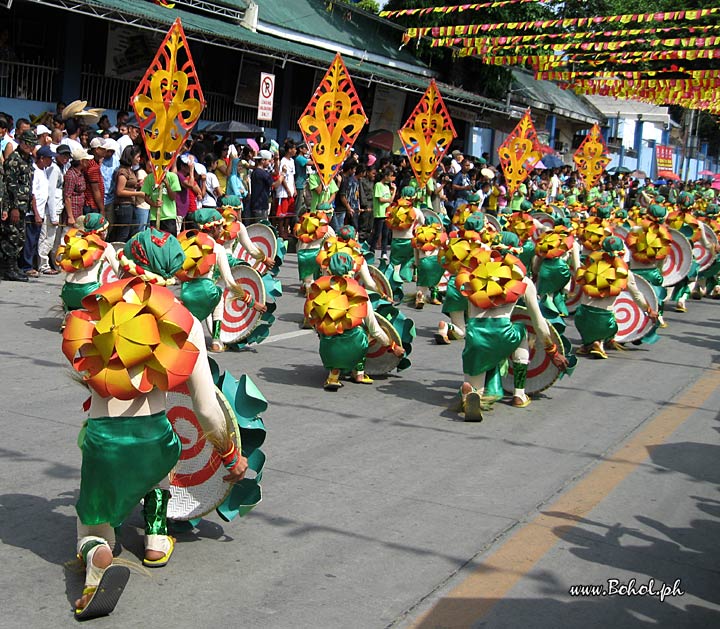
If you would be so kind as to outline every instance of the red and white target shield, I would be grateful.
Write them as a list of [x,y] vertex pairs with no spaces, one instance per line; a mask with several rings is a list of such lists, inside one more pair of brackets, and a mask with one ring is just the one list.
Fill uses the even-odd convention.
[[[112,268],[112,266],[103,258],[98,270],[98,282],[103,285],[120,280]],[[107,244],[115,249],[116,253],[120,252],[126,243],[118,242],[113,242]]]
[[[247,226],[248,235],[253,244],[264,253],[267,259],[274,260],[277,250],[277,241],[274,233],[271,228],[263,224],[258,223]],[[257,262],[243,246],[238,242],[233,254],[235,258],[246,262],[255,268],[261,276],[267,272],[267,267],[264,262]]]
[[[635,341],[640,339],[650,332],[654,324],[644,311],[634,301],[629,291],[624,290],[617,298],[614,304],[614,311],[618,329],[615,340],[622,343]],[[657,312],[658,304],[656,295],[651,285],[643,278],[636,274],[634,276],[637,286],[651,309]]]
[[706,247],[704,243],[699,239],[693,243],[693,257],[698,264],[700,271],[704,271],[712,265],[715,258],[715,251],[718,247],[718,240],[717,236],[710,226],[702,222],[700,223],[706,239],[710,243],[711,248]]
[[[225,288],[223,295],[224,308],[220,331],[220,340],[224,343],[238,343],[245,339],[260,322],[262,314],[251,308],[242,301],[234,297],[233,292]],[[262,279],[256,270],[250,267],[241,265],[232,268],[233,279],[244,291],[249,292],[256,302],[265,304],[266,298],[264,285]]]
[[[544,212],[532,212],[531,216],[550,231],[554,230],[555,222],[552,216]],[[543,234],[542,230],[536,229],[532,237],[534,242],[537,242]]]
[[494,216],[490,214],[485,214],[485,219],[488,224],[494,228],[496,232],[500,233],[502,231],[502,227],[498,219]]
[[568,284],[568,285],[565,297],[565,302],[567,309],[570,314],[574,313],[580,304],[582,292],[581,286],[576,281],[574,275]]
[[662,271],[663,279],[663,286],[667,287],[673,286],[685,278],[688,274],[690,270],[693,258],[692,246],[690,242],[680,231],[670,228],[669,231],[672,236],[672,241],[669,253],[663,261]]
[[[365,372],[371,376],[383,375],[389,373],[399,365],[401,358],[397,357],[394,353],[388,351],[387,347],[380,344],[377,340],[370,338],[370,343],[366,355]],[[391,322],[381,315],[375,313],[378,322],[392,342],[395,342],[398,346],[402,345],[401,339]]]
[[448,283],[451,277],[449,272],[445,271],[439,282],[437,287],[439,292],[444,294],[448,292],[447,291]]
[[[167,395],[168,405],[167,416],[182,444],[180,460],[170,476],[170,486],[171,498],[168,505],[168,517],[177,520],[189,520],[201,517],[212,511],[225,500],[233,486],[221,480],[228,474],[214,447],[204,438],[202,429],[193,408],[192,401],[185,386],[182,391],[172,391]],[[224,413],[229,431],[239,450],[241,446],[236,418],[228,401],[220,390],[216,388],[216,396]]]
[[[387,277],[376,267],[372,265],[368,265],[368,270],[370,275],[374,281],[378,290],[382,297],[388,301],[393,301],[393,292]],[[365,286],[366,289],[370,291],[369,287]]]
[[[530,354],[525,390],[529,396],[543,391],[550,387],[559,377],[561,372],[553,363],[545,351],[542,341],[536,338],[535,329],[527,309],[523,307],[515,306],[511,318],[512,322],[520,322],[524,324],[527,332]],[[508,356],[509,364],[508,372],[502,379],[503,387],[506,392],[510,393],[514,392],[514,380],[512,364],[512,358]],[[559,335],[553,326],[549,324],[550,332],[553,342],[557,346],[558,352],[564,353],[562,341]]]

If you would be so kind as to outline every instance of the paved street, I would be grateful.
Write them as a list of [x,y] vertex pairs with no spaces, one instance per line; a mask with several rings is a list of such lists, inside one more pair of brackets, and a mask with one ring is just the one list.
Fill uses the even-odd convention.
[[[481,424],[466,424],[446,409],[461,380],[461,345],[435,346],[432,339],[440,307],[406,311],[419,327],[410,370],[375,381],[375,387],[348,384],[336,394],[325,393],[315,334],[298,330],[302,317],[294,255],[289,255],[281,274],[285,290],[269,340],[251,351],[221,354],[217,361],[236,376],[247,372],[268,398],[264,500],[247,518],[227,524],[211,516],[192,534],[183,535],[170,565],[149,575],[134,574],[114,614],[92,622],[94,628],[157,626],[170,627],[333,628],[432,627],[710,627],[720,620],[718,414],[720,387],[719,301],[690,302],[688,314],[669,313],[660,344],[613,354],[609,361],[581,361],[573,377],[562,380],[525,410],[500,404]],[[86,393],[73,380],[60,348],[58,298],[61,279],[45,278],[26,285],[0,283],[0,355],[4,356],[0,453],[0,588],[3,600],[0,627],[29,629],[74,625],[70,603],[81,591],[83,575],[65,571],[62,564],[73,558],[75,539],[74,503],[79,485],[80,453],[75,444]],[[574,584],[647,583],[652,577],[656,586],[681,580],[682,597],[621,596],[571,597],[568,589]],[[122,557],[138,564],[143,549],[140,511],[124,525]]]

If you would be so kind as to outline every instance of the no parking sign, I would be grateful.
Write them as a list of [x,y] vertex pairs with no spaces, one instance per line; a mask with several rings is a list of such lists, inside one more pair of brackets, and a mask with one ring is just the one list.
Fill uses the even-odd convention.
[[271,121],[273,116],[274,86],[275,88],[275,74],[261,72],[260,83],[258,107],[258,120]]

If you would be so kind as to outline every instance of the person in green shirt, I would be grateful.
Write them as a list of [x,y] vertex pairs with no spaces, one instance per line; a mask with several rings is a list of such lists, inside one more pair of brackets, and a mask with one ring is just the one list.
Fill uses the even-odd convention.
[[387,208],[393,200],[396,192],[395,179],[395,173],[393,167],[386,167],[382,172],[380,180],[375,183],[373,195],[373,230],[370,243],[373,250],[377,248],[379,238],[380,240],[381,260],[388,260],[387,250],[389,245],[390,235],[390,231],[385,222]]
[[518,188],[513,195],[510,204],[510,208],[512,212],[520,211],[520,207],[522,202],[526,200],[528,192],[526,184],[521,183]]
[[[322,182],[320,175],[314,170],[307,180],[307,186],[311,193],[310,212],[315,212],[319,203],[328,203],[334,208],[335,197],[339,189],[334,177],[330,182],[328,186],[324,188]],[[327,213],[332,218],[333,210]]]
[[160,210],[160,216],[159,229],[177,236],[177,224],[176,220],[177,216],[176,199],[177,193],[182,189],[177,174],[169,171],[160,187],[156,187],[153,177],[146,177],[141,189],[145,196],[145,202],[150,205],[150,224],[155,226],[157,218],[157,210],[161,206],[160,199],[162,193],[162,206]]

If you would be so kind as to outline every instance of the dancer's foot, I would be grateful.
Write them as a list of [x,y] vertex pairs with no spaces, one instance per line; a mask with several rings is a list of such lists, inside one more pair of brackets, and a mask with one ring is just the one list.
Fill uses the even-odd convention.
[[530,397],[526,394],[519,395],[521,396],[515,395],[513,398],[511,404],[514,408],[525,408],[530,405],[531,401]]
[[449,327],[447,323],[443,321],[438,324],[438,329],[434,336],[436,344],[441,345],[445,345],[450,344],[450,340],[448,335]]
[[601,359],[607,359],[608,357],[603,348],[601,343],[599,341],[595,341],[590,347],[589,353],[591,357]]

